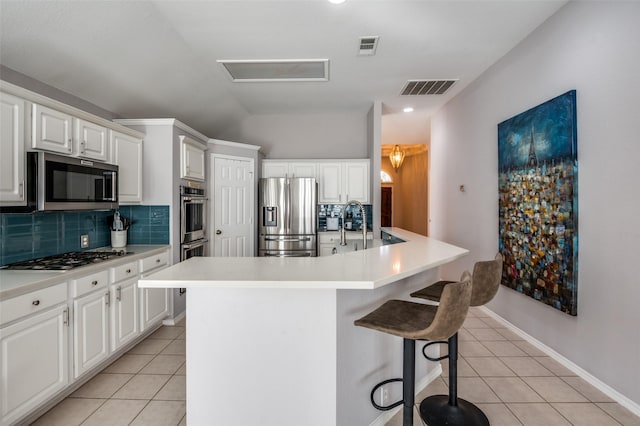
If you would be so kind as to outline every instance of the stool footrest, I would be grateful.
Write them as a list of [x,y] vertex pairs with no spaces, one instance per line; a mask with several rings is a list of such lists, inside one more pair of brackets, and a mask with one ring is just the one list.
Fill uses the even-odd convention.
[[379,410],[383,411],[387,411],[392,409],[404,403],[402,399],[391,404],[386,406],[382,406],[376,403],[374,397],[376,391],[382,386],[389,383],[396,382],[403,382],[403,378],[395,378],[391,379],[385,380],[375,385],[371,392],[370,397],[371,402],[374,407]]
[[423,346],[422,351],[423,356],[428,360],[435,362],[445,359],[449,358],[449,354],[436,358],[434,358],[426,354],[426,348],[431,345],[436,344],[447,344],[448,346],[448,341],[430,341]]

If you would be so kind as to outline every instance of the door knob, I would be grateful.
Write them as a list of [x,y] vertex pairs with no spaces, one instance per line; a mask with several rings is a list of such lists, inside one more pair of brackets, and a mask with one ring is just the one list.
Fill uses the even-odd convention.
[[222,232],[222,231],[218,229],[217,231],[216,229],[216,235],[220,235]]

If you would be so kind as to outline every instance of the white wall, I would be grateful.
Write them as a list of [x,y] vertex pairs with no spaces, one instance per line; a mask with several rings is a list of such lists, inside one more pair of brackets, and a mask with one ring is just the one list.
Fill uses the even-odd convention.
[[274,159],[311,158],[366,158],[367,150],[367,124],[366,113],[342,114],[312,114],[280,115],[276,114],[262,115],[256,115],[249,117],[242,122],[239,128],[219,136],[224,139],[261,146],[266,158]]
[[[640,308],[640,274],[636,271],[640,258],[640,230],[638,223],[640,207],[639,124],[640,70],[640,2],[572,2],[563,8],[443,108],[432,120],[431,201],[432,236],[471,249],[471,255],[445,270],[445,276],[454,277],[478,260],[491,258],[497,249],[498,233],[497,150],[497,123],[572,89],[577,89],[579,188],[579,244],[578,317],[572,317],[507,288],[502,287],[489,308],[561,354],[634,402],[640,405]],[[457,191],[460,184],[467,186],[465,194]]]

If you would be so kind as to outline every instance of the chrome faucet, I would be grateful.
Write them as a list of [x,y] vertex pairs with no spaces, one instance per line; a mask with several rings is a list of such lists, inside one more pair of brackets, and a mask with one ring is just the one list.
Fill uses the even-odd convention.
[[348,207],[352,204],[357,206],[360,208],[362,217],[363,244],[363,249],[367,249],[367,232],[366,211],[364,207],[360,202],[355,200],[347,201],[344,206],[341,213],[341,219],[342,223],[340,245],[345,247],[347,244],[346,239],[345,216],[345,212]]

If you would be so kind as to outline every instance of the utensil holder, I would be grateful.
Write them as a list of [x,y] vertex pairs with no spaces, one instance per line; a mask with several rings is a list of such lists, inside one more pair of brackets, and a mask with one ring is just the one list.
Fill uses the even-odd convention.
[[119,248],[126,247],[127,243],[127,232],[126,230],[114,231],[112,229],[111,234],[111,246],[114,248]]

